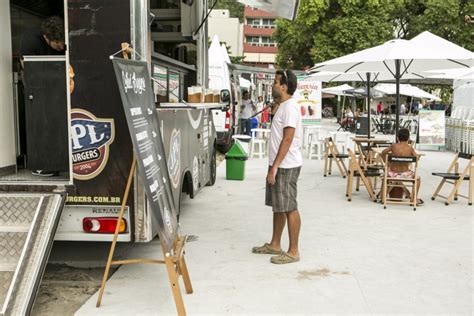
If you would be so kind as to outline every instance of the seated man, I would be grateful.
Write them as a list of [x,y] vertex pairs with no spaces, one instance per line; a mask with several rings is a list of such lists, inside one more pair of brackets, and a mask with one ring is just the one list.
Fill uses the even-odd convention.
[[[381,157],[384,161],[387,155],[406,157],[413,157],[418,155],[414,148],[409,144],[410,138],[410,133],[408,129],[403,128],[398,131],[397,138],[397,143],[393,144],[387,148],[382,152]],[[388,177],[393,178],[414,178],[414,172],[409,169],[410,163],[392,163],[388,172]],[[422,199],[417,199],[417,206],[422,206],[424,203]],[[421,181],[418,176],[417,187],[417,192],[419,192]]]
[[345,111],[344,112],[344,117],[341,122],[341,127],[342,125],[345,129],[349,129],[351,124],[352,124],[354,117],[354,115],[350,107],[346,107]]

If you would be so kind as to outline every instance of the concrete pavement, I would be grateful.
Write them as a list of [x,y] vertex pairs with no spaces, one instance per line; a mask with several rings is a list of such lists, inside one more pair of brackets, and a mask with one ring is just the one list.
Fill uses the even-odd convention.
[[[264,206],[264,194],[267,159],[252,159],[247,161],[247,172],[245,181],[225,181],[225,162],[218,167],[218,179],[214,187],[205,188],[194,200],[185,200],[181,215],[182,233],[198,236],[198,240],[187,245],[186,258],[195,293],[187,296],[182,285],[185,306],[189,315],[324,314],[447,314],[473,315],[473,207],[467,205],[467,200],[460,200],[449,206],[440,201],[431,201],[430,197],[439,180],[429,174],[433,171],[444,171],[453,157],[453,153],[429,151],[422,160],[420,170],[422,181],[421,196],[426,202],[414,212],[411,207],[391,205],[385,211],[382,205],[370,201],[364,189],[354,193],[352,203],[345,200],[345,181],[335,173],[327,178],[322,177],[323,161],[305,160],[299,183],[299,202],[302,220],[300,245],[301,259],[299,263],[281,266],[270,264],[268,255],[251,254],[251,247],[262,244],[270,239],[272,214],[270,208]],[[164,265],[130,265],[121,267],[108,282],[101,309],[95,307],[97,293],[78,311],[76,315],[172,315],[176,312]],[[127,256],[156,258],[160,257],[159,242],[135,246]],[[285,231],[283,245],[287,246],[288,240]]]

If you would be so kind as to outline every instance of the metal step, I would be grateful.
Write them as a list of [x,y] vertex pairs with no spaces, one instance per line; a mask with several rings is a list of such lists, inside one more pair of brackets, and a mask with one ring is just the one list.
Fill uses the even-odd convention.
[[47,262],[65,199],[65,195],[50,193],[0,193],[0,315],[22,315],[29,314]]

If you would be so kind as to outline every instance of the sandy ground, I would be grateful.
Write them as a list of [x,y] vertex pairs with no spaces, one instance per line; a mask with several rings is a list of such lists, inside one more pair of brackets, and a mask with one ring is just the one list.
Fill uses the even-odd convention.
[[43,279],[32,313],[32,315],[73,315],[76,310],[86,302],[88,298],[94,294],[100,288],[100,283],[104,270],[103,268],[78,268],[65,265],[55,264],[48,264]]

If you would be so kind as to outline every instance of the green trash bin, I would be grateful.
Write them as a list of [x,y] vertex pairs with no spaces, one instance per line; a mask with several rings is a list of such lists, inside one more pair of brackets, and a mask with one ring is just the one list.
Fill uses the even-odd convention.
[[240,144],[236,142],[226,154],[226,180],[244,180],[245,174],[245,162],[248,158],[247,154]]

